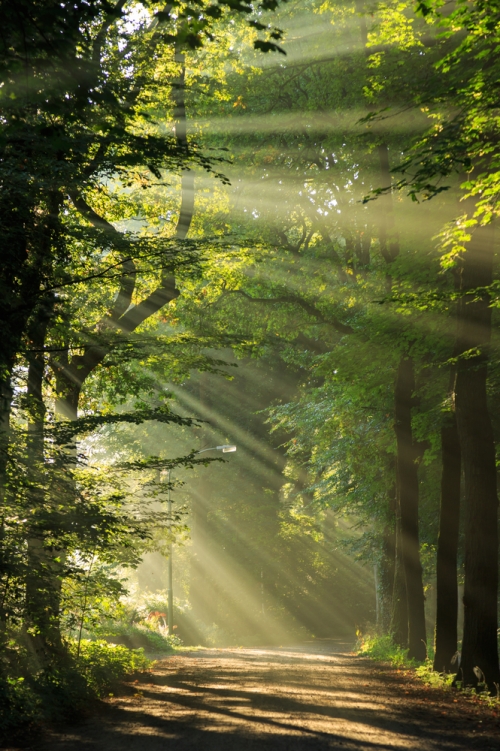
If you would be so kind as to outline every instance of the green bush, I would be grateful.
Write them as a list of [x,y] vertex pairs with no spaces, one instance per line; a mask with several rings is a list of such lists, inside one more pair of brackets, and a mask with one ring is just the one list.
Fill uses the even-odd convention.
[[90,640],[86,639],[81,641],[78,655],[78,646],[76,642],[71,643],[70,650],[74,655],[78,671],[85,679],[88,689],[98,698],[105,696],[128,676],[148,669],[153,663],[145,657],[143,649],[130,649],[124,646],[111,644],[104,640]]
[[0,745],[4,740],[15,729],[23,727],[42,717],[42,704],[40,696],[35,693],[30,685],[21,677],[12,677],[8,675],[0,675]]
[[27,731],[41,720],[59,720],[69,717],[86,706],[89,700],[95,696],[84,677],[69,663],[63,666],[55,664],[39,670],[34,666],[27,670],[25,676],[20,676],[6,668],[0,678],[0,743],[20,731]]
[[394,644],[390,635],[361,635],[358,631],[357,638],[356,650],[359,655],[366,656],[377,660],[390,662],[394,667],[411,667],[417,665],[413,660],[409,660],[407,655],[408,651]]

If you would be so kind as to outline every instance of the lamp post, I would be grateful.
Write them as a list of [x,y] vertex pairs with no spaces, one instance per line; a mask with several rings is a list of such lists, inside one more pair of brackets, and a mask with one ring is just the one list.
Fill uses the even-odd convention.
[[170,636],[173,634],[173,573],[172,556],[173,552],[172,531],[172,514],[171,491],[170,483],[171,473],[171,468],[168,471],[168,499],[167,508],[168,520],[169,542],[169,554],[168,561],[167,584],[168,614],[168,632]]
[[[172,525],[172,514],[171,491],[170,481],[171,477],[171,468],[168,471],[168,486],[167,507],[169,538],[169,544],[168,548],[169,552],[167,575],[167,590],[168,612],[168,631],[169,635],[173,635],[173,564],[172,560],[173,556]],[[224,444],[219,446],[203,449],[194,453],[199,454],[207,451],[216,450],[225,453],[235,452],[237,449],[236,445],[228,444]]]

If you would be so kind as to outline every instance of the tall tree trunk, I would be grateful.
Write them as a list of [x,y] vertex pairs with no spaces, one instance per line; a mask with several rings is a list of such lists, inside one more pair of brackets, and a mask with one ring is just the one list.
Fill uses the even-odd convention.
[[[398,448],[397,469],[397,504],[401,522],[396,525],[396,564],[393,613],[391,628],[396,643],[404,645],[406,630],[402,622],[404,608],[402,604],[403,588],[400,568],[404,569],[407,598],[409,656],[423,661],[426,656],[426,635],[422,569],[420,561],[418,519],[418,471],[417,462],[421,453],[412,441],[411,415],[412,393],[414,388],[413,362],[403,358],[400,362],[396,387],[396,432]],[[379,196],[380,215],[379,226],[379,245],[381,254],[389,268],[400,252],[399,238],[396,229],[391,192]],[[378,147],[380,167],[381,188],[388,188],[392,184],[388,144],[383,142]],[[365,3],[361,0],[356,0],[355,6],[360,18],[361,40],[366,54],[370,54],[367,45],[368,38],[365,16]],[[389,271],[386,280],[386,289],[389,294],[392,288],[392,276]],[[408,392],[408,383],[413,383],[412,387]]]
[[456,680],[462,680],[464,685],[477,685],[485,680],[491,691],[500,680],[497,634],[498,558],[498,503],[494,437],[487,404],[487,352],[491,331],[491,312],[488,295],[474,291],[491,285],[494,247],[494,228],[490,225],[474,229],[462,261],[461,272],[461,297],[458,310],[458,326],[457,349],[459,353],[455,391],[457,422],[464,472],[465,491],[464,628],[461,664]]
[[[396,564],[393,613],[391,628],[395,642],[405,647],[407,639],[410,657],[423,661],[426,656],[426,636],[424,598],[419,546],[418,511],[419,500],[418,477],[418,462],[422,449],[413,442],[411,415],[415,385],[413,360],[403,356],[399,364],[395,388],[395,430],[397,442],[396,479],[398,522],[396,528]],[[380,251],[389,269],[401,251],[396,227],[391,193],[380,197],[381,213],[379,236]],[[382,143],[378,148],[379,153],[381,185],[386,188],[392,184],[390,169],[388,145]],[[407,626],[403,623],[405,608],[403,604],[403,575],[405,580]],[[392,288],[392,275],[388,272],[386,286],[388,293]]]
[[[384,631],[388,628],[396,644],[404,648],[408,647],[408,611],[407,592],[403,553],[404,541],[402,536],[401,511],[398,469],[395,461],[396,477],[393,502],[396,520],[392,523],[389,519],[384,528],[382,556],[383,564],[381,575],[382,588],[384,592],[383,600],[384,604],[382,620]],[[378,236],[380,252],[387,265],[386,282],[386,290],[390,294],[393,283],[390,267],[400,252],[399,240],[395,226],[393,203],[391,193],[385,193],[378,197]],[[382,142],[378,147],[381,187],[386,188],[392,184],[389,159],[389,149],[387,143]],[[359,19],[361,43],[367,57],[370,53],[367,45],[368,35],[365,13],[365,1],[356,0],[355,6]]]
[[394,643],[403,648],[408,648],[408,605],[406,585],[406,579],[404,569],[402,550],[401,518],[398,503],[395,536],[395,568],[390,630]]
[[419,549],[418,510],[419,502],[418,469],[419,450],[413,441],[411,415],[415,385],[413,360],[409,357],[403,357],[399,364],[396,385],[396,411],[395,428],[397,443],[397,481],[401,524],[402,557],[406,583],[408,606],[408,639],[409,657],[422,661],[426,659],[426,634],[423,583]]
[[[403,535],[401,494],[401,475],[400,447],[398,442],[396,461],[393,463],[396,477],[395,488],[395,504],[396,520],[394,532],[395,536],[394,583],[392,591],[393,599],[391,613],[390,631],[396,644],[404,648],[408,648],[409,628],[408,592],[406,578],[404,549],[407,541]],[[380,212],[379,219],[379,245],[381,254],[386,263],[386,286],[387,294],[391,292],[393,284],[391,265],[400,253],[399,239],[396,231],[392,195],[388,193],[379,197]],[[389,159],[389,150],[387,144],[382,143],[378,148],[380,168],[380,179],[382,187],[390,186],[392,182]],[[397,435],[398,415],[398,376],[395,387],[395,429]],[[363,31],[366,38],[366,23]],[[357,11],[360,12],[360,3]]]
[[29,470],[31,474],[30,500],[32,513],[30,534],[27,541],[27,565],[24,628],[28,643],[41,665],[51,664],[54,654],[65,654],[62,643],[59,619],[59,608],[62,579],[62,563],[57,549],[52,545],[46,545],[47,530],[50,536],[53,530],[47,528],[48,505],[51,499],[46,498],[44,488],[44,429],[45,407],[43,396],[43,382],[45,363],[44,348],[46,332],[50,313],[50,309],[41,309],[36,312],[36,320],[32,323],[29,333],[28,373],[27,384],[28,442]]
[[6,542],[5,525],[4,521],[6,513],[5,507],[7,471],[7,464],[11,407],[12,403],[11,370],[3,372],[3,379],[0,374],[0,652],[5,642],[7,627],[6,594],[8,590],[10,580],[9,565],[9,556]]
[[460,446],[455,412],[450,412],[446,423],[441,430],[442,468],[439,531],[437,554],[437,602],[435,636],[435,653],[433,669],[440,672],[447,672],[453,669],[452,661],[457,651],[458,594],[457,565],[459,531],[461,463]]
[[388,497],[387,517],[383,531],[382,551],[379,569],[380,609],[380,626],[383,633],[387,633],[390,631],[391,619],[391,612],[395,579],[396,549],[396,487],[394,483],[389,492]]

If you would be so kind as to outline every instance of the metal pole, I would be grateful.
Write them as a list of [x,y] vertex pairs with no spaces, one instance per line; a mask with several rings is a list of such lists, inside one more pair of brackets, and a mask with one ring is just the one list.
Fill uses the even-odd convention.
[[172,532],[172,508],[170,483],[171,471],[169,468],[168,473],[168,524],[169,538],[168,575],[167,589],[168,605],[168,629],[169,635],[173,635],[173,572],[172,555],[173,551]]

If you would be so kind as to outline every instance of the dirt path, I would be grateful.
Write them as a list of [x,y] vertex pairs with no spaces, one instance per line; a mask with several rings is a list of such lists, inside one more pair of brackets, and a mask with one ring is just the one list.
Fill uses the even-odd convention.
[[488,710],[477,708],[454,694],[427,689],[401,673],[344,652],[314,648],[309,649],[242,649],[210,650],[177,655],[158,663],[152,672],[136,683],[130,696],[111,699],[99,713],[83,723],[51,735],[39,749],[45,751],[241,751],[318,751],[324,749],[359,751],[379,749],[435,749],[496,751],[500,750],[500,731],[497,718]]

